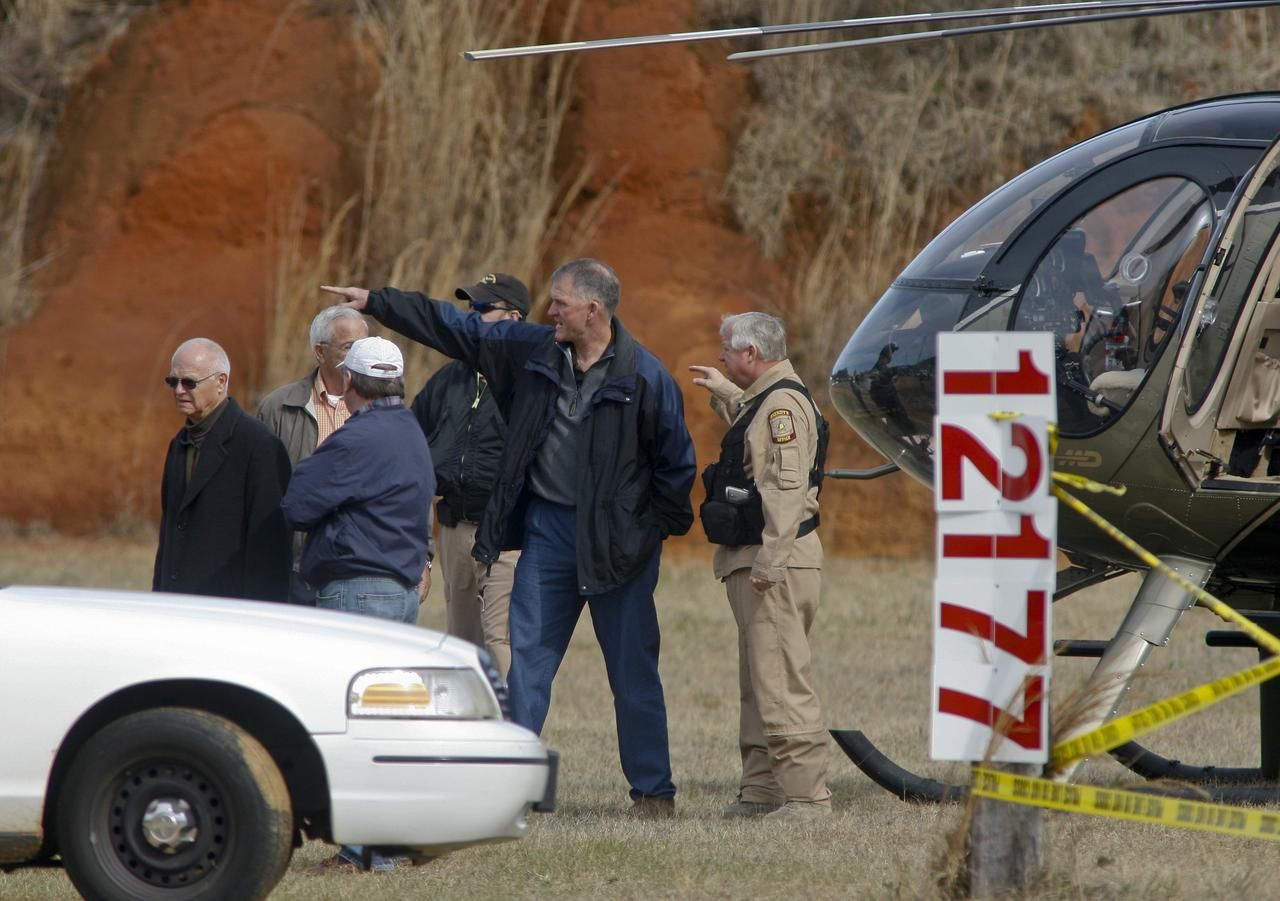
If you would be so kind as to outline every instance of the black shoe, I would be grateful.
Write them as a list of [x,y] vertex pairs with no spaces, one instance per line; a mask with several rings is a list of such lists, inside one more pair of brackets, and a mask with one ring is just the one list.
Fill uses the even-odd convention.
[[667,819],[674,817],[675,811],[674,797],[657,797],[643,796],[634,800],[632,805],[627,811],[627,815],[640,819],[650,820]]

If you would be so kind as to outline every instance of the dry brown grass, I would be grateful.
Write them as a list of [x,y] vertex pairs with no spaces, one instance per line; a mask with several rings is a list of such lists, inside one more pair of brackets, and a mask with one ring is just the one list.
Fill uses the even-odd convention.
[[[1150,19],[810,55],[751,64],[759,100],[745,114],[725,189],[741,225],[772,256],[783,258],[793,271],[791,303],[785,307],[795,333],[794,354],[808,379],[825,379],[844,339],[901,269],[933,235],[971,203],[1038,160],[1105,127],[1187,100],[1244,90],[1275,89],[1280,66],[1269,38],[1280,24],[1280,12],[1255,10]],[[833,0],[704,0],[703,13],[710,24],[812,21],[973,6],[945,0],[870,0],[855,4]],[[880,32],[866,30],[793,37],[793,44],[865,36]]]
[[[722,592],[704,563],[688,560],[665,565],[657,596],[663,633],[662,669],[668,701],[679,816],[668,824],[641,824],[622,816],[627,791],[619,770],[606,677],[588,621],[582,620],[559,676],[544,739],[563,754],[558,812],[534,818],[530,834],[518,843],[468,849],[416,869],[387,875],[312,877],[302,871],[333,850],[315,842],[300,849],[274,898],[373,901],[432,896],[454,899],[569,898],[795,898],[941,898],[936,879],[947,853],[947,837],[961,828],[963,808],[903,804],[875,786],[833,748],[831,776],[836,812],[826,821],[781,829],[719,820],[718,809],[733,796],[737,777],[737,693],[734,625]],[[967,767],[927,760],[931,566],[866,560],[831,563],[813,639],[817,681],[831,726],[863,729],[891,759],[934,778],[964,782]],[[1255,899],[1273,896],[1274,845],[1049,811],[1045,814],[1046,874],[1023,897],[1059,899]],[[7,535],[0,581],[73,581],[137,586],[148,578],[152,545],[114,543],[94,553],[92,542],[68,542],[59,555],[56,536]],[[1249,692],[1155,734],[1146,744],[1163,754],[1196,763],[1243,766],[1257,764],[1256,692]],[[1192,610],[1176,630],[1169,648],[1156,651],[1125,702],[1126,710],[1245,666],[1257,657],[1248,651],[1204,648],[1202,634],[1220,623],[1205,611]],[[1054,606],[1057,637],[1106,638],[1122,619],[1136,580],[1127,577]],[[56,870],[0,875],[0,897],[39,901],[75,898],[64,875]],[[1064,658],[1055,662],[1053,696],[1056,704],[1084,682],[1092,661]],[[1094,784],[1131,784],[1130,774],[1108,758],[1087,763],[1078,780]],[[426,622],[442,626],[443,608],[438,584],[428,600]]]
[[131,14],[155,0],[0,0],[0,328],[22,321],[34,306],[25,289],[26,278],[42,261],[24,260],[24,246],[29,210],[66,94],[89,61],[126,25]]
[[[455,286],[472,282],[496,269],[518,275],[538,294],[541,263],[587,173],[582,172],[562,180],[555,168],[556,146],[570,96],[571,60],[523,60],[484,66],[464,62],[461,50],[537,41],[546,10],[546,0],[514,4],[500,0],[402,2],[398,0],[359,0],[357,20],[365,39],[380,59],[380,82],[368,134],[361,192],[336,211],[319,249],[303,240],[301,213],[287,214],[278,231],[277,269],[272,292],[276,312],[269,340],[267,386],[282,383],[309,363],[305,342],[306,324],[322,304],[315,291],[318,283],[388,285],[450,297]],[[421,374],[439,363],[434,353],[415,345],[408,347],[407,365]],[[578,6],[570,3],[564,27],[571,27]]]

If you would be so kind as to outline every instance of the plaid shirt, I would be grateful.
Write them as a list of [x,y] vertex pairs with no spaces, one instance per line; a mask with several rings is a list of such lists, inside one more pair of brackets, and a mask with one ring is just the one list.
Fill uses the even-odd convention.
[[317,446],[323,443],[330,435],[344,424],[350,416],[344,401],[340,395],[335,406],[326,399],[333,396],[326,394],[322,376],[317,370],[313,391],[312,401],[318,429]]

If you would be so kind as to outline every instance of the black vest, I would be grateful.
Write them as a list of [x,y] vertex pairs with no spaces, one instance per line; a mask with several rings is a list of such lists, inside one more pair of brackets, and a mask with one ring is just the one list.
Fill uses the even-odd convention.
[[[705,469],[702,478],[707,495],[698,512],[708,538],[713,544],[738,546],[762,544],[764,521],[761,497],[745,466],[745,438],[748,428],[766,397],[775,390],[788,388],[802,393],[813,407],[818,429],[814,466],[809,475],[809,485],[818,487],[820,493],[829,436],[828,425],[806,388],[796,380],[784,379],[775,383],[751,401],[750,406],[729,429],[722,440],[720,459]],[[797,538],[812,532],[819,524],[819,514],[802,522],[797,531]]]

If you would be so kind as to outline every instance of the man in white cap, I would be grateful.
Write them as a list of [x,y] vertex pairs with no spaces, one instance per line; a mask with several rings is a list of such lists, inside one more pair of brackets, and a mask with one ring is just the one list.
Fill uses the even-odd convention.
[[[418,585],[427,562],[431,502],[435,492],[434,471],[426,439],[414,416],[404,405],[404,362],[398,346],[382,337],[368,337],[354,341],[343,362],[344,401],[351,417],[297,466],[281,505],[292,528],[308,533],[300,565],[301,577],[317,589],[315,606],[414,624],[418,615]],[[330,868],[368,870],[393,869],[397,861],[369,847],[347,846],[323,866]]]
[[354,341],[344,361],[344,401],[351,417],[296,468],[281,506],[292,528],[309,533],[300,564],[301,576],[317,590],[316,605],[415,624],[418,612],[417,587],[426,564],[430,506],[436,487],[429,449],[420,427],[404,403],[404,363],[399,347],[382,337],[369,337]]

